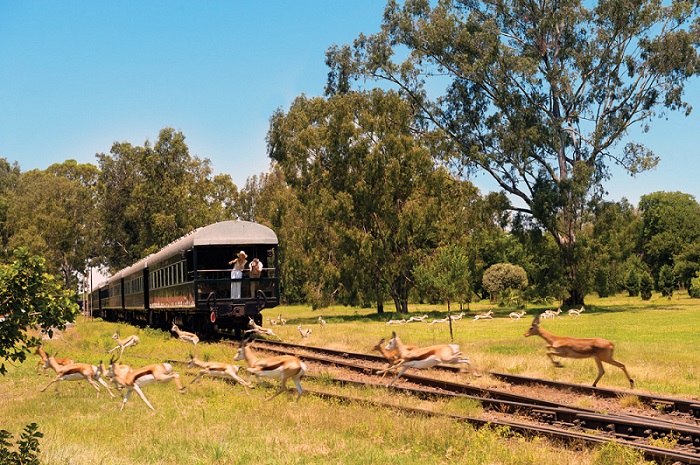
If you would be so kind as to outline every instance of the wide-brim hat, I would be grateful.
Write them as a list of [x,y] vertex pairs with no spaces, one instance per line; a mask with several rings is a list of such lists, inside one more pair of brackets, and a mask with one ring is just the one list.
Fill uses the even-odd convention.
[[241,255],[245,258],[247,258],[247,254],[243,251],[239,251],[241,252],[237,252],[239,253],[236,255],[240,257]]

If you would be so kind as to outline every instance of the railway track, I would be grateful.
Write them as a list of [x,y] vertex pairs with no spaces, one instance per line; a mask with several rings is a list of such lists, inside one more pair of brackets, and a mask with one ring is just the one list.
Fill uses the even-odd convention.
[[[497,419],[476,419],[465,417],[461,420],[477,425],[487,422],[491,424],[502,424],[516,430],[568,440],[575,438],[591,443],[614,440],[644,451],[645,457],[662,462],[672,461],[683,463],[700,464],[700,427],[695,420],[700,406],[693,401],[614,390],[562,383],[498,373],[490,373],[497,379],[514,385],[531,384],[545,385],[548,389],[556,389],[588,396],[598,396],[607,398],[633,394],[640,397],[640,401],[655,408],[655,412],[663,410],[675,412],[675,416],[668,415],[661,417],[624,413],[603,413],[590,409],[508,392],[504,390],[478,387],[410,373],[411,370],[402,376],[400,384],[390,388],[423,397],[464,397],[477,400],[485,410],[498,415]],[[370,386],[383,386],[376,373],[386,367],[386,361],[380,356],[256,339],[252,346],[258,349],[281,354],[294,354],[320,369],[331,367],[354,374],[352,379],[334,375],[334,382]],[[676,446],[672,449],[655,447],[650,440],[660,440]],[[450,366],[438,366],[438,370],[453,372],[459,371]],[[526,417],[529,422],[516,422],[514,418]]]

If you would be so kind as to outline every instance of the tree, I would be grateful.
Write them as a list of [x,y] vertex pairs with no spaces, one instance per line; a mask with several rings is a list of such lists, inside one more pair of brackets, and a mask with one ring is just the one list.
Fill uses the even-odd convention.
[[525,288],[528,284],[527,274],[523,268],[517,265],[513,265],[508,263],[501,263],[489,267],[485,272],[483,276],[483,286],[488,291],[492,298],[500,295],[503,296],[506,292],[513,291],[519,291]]
[[3,260],[9,258],[8,255],[11,251],[8,246],[9,234],[7,219],[7,215],[11,201],[17,191],[17,187],[21,173],[19,165],[15,161],[12,165],[4,158],[0,158],[0,256]]
[[395,93],[375,90],[369,92],[354,92],[323,98],[297,97],[287,113],[280,110],[272,117],[268,140],[269,155],[295,193],[304,211],[302,226],[306,234],[298,253],[306,254],[311,264],[305,271],[307,298],[320,307],[334,301],[352,305],[376,303],[380,312],[385,299],[391,297],[398,312],[406,312],[409,293],[414,284],[413,269],[422,257],[437,247],[441,238],[438,220],[443,217],[442,199],[455,184],[444,170],[437,169],[427,144],[415,130],[415,122],[411,107]]
[[62,163],[52,165],[44,171],[34,170],[20,174],[17,190],[8,202],[7,218],[8,246],[14,249],[23,246],[29,247],[31,253],[44,257],[51,272],[62,275],[65,289],[75,289],[77,275],[84,272],[87,261],[98,254],[99,232],[97,217],[96,183],[98,176],[98,169],[93,164],[79,164],[74,160],[68,160]]
[[0,325],[0,360],[0,375],[6,372],[4,360],[24,362],[29,349],[41,343],[39,338],[27,335],[26,328],[39,325],[51,336],[54,328],[65,329],[65,323],[74,321],[79,311],[74,294],[62,288],[61,283],[48,273],[44,259],[34,255],[30,255],[27,248],[19,248],[14,253],[14,262],[0,266],[0,315],[4,319]]
[[642,300],[650,300],[652,296],[653,284],[653,280],[651,276],[648,272],[643,272],[639,279],[639,290]]
[[659,272],[658,284],[658,288],[661,292],[663,296],[667,297],[671,297],[673,293],[675,287],[676,281],[673,270],[669,265],[663,265]]
[[570,288],[567,304],[583,304],[585,279],[579,276],[579,265],[586,255],[577,251],[579,233],[605,180],[610,176],[609,165],[615,163],[633,175],[656,166],[659,157],[639,142],[630,140],[620,149],[632,126],[640,124],[645,131],[654,116],[665,116],[665,110],[691,112],[683,97],[684,83],[699,72],[700,19],[696,17],[699,4],[683,0],[657,1],[602,0],[595,3],[573,0],[475,2],[454,0],[440,0],[434,5],[424,0],[407,0],[401,7],[396,0],[388,1],[381,30],[370,36],[359,35],[352,46],[332,47],[326,55],[330,68],[327,92],[343,92],[350,88],[352,79],[374,78],[391,83],[410,99],[426,123],[452,144],[457,155],[451,158],[469,169],[484,170],[517,202],[512,209],[531,216],[557,241]]
[[627,275],[625,279],[625,287],[630,297],[634,297],[639,295],[640,287],[640,281],[639,272],[634,268],[630,268]]
[[183,134],[170,128],[161,129],[156,144],[146,141],[143,147],[134,146],[127,142],[114,143],[109,155],[97,154],[100,170],[98,197],[107,264],[113,269],[120,269],[157,250],[172,241],[199,227],[225,219],[230,219],[231,204],[235,202],[237,193],[229,176],[219,176],[212,180],[209,160],[191,156]]
[[700,298],[700,272],[697,272],[695,276],[691,279],[691,282],[689,288],[689,296],[693,298]]
[[[442,300],[447,301],[448,309],[448,317],[451,316],[450,303],[456,301],[470,301],[472,292],[470,265],[470,260],[465,250],[458,246],[454,245],[438,249],[433,256],[428,257],[413,270],[418,287]],[[453,340],[452,321],[450,317],[450,336]]]
[[685,282],[688,278],[688,271],[692,272],[695,267],[700,267],[700,263],[687,263],[693,255],[693,251],[698,251],[697,243],[700,242],[700,206],[693,196],[679,192],[655,192],[641,196],[639,206],[642,222],[642,237],[645,261],[650,267],[654,276],[658,277],[661,270],[664,266],[674,267],[676,260],[683,263]]

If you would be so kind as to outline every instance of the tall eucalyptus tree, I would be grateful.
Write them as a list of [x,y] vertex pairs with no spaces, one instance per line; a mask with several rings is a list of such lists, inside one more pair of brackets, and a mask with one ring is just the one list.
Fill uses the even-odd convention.
[[567,273],[570,304],[582,303],[587,279],[578,268],[585,255],[577,251],[577,237],[588,217],[590,205],[610,175],[609,166],[616,163],[632,175],[656,166],[659,157],[637,140],[628,138],[631,126],[640,125],[645,131],[655,116],[664,116],[667,110],[689,113],[691,108],[683,98],[684,84],[699,72],[700,23],[697,0],[601,0],[592,2],[581,0],[502,0],[481,2],[470,0],[407,0],[402,4],[389,0],[380,31],[370,36],[360,35],[352,46],[332,47],[326,56],[330,67],[328,93],[348,92],[354,79],[375,78],[398,88],[427,121],[457,148],[455,160],[469,168],[486,172],[514,199],[513,209],[532,216],[557,242]]

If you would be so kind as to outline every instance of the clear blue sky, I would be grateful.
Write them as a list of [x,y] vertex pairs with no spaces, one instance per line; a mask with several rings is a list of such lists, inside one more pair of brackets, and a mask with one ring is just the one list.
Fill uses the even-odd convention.
[[[51,164],[71,159],[96,164],[95,153],[108,153],[114,141],[140,145],[157,139],[160,128],[172,127],[183,132],[192,155],[210,159],[215,173],[229,173],[240,188],[248,177],[269,170],[265,139],[270,117],[276,108],[287,109],[294,98],[303,93],[309,96],[322,95],[327,73],[324,53],[330,45],[350,43],[359,33],[371,34],[379,29],[385,0],[328,0],[247,2],[232,0],[62,1],[0,0],[0,157],[19,162],[22,171],[47,168]],[[688,119],[673,114],[668,121],[656,121],[642,140],[662,158],[657,170],[632,178],[618,170],[608,187],[612,201],[625,197],[636,204],[640,195],[656,191],[681,191],[695,196],[700,202],[700,159],[697,141],[700,130],[700,79],[693,80],[686,94],[696,109]],[[494,186],[482,175],[474,180],[485,194]]]

